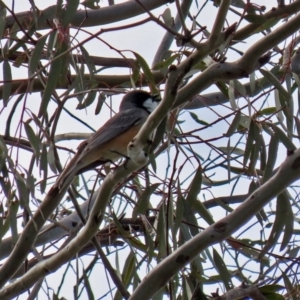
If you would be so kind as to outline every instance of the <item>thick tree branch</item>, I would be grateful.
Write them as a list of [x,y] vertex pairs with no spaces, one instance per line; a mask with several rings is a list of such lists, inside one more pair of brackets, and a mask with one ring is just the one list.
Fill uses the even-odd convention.
[[[122,86],[124,88],[125,84],[128,83],[128,89],[132,86],[131,82],[130,75],[94,75],[95,82],[91,82],[90,74],[84,74],[83,78],[85,82],[91,85],[95,84],[98,85],[93,88],[106,89],[114,88]],[[28,92],[28,85],[31,84],[27,78],[25,79],[21,79],[13,80],[12,85],[12,93],[16,94],[20,94]],[[31,90],[33,92],[39,92],[44,90],[45,88],[40,79],[35,79],[32,81]],[[141,75],[136,83],[135,81],[136,86],[146,86],[147,82],[145,76]],[[164,80],[164,76],[159,72],[152,72],[156,82],[160,82]],[[69,85],[65,83],[63,84],[58,84],[57,89],[67,89]],[[3,91],[4,85],[0,85],[0,100],[3,99]],[[76,79],[77,75],[70,75],[71,83]]]
[[175,274],[181,270],[186,265],[190,262],[202,251],[210,246],[223,241],[235,232],[235,231],[246,223],[269,202],[280,193],[288,186],[300,178],[300,149],[298,149],[286,158],[276,174],[267,182],[261,186],[247,198],[248,199],[230,214],[209,227],[187,242],[165,259],[147,275],[139,286],[133,293],[129,300],[138,300],[147,295],[148,299],[152,298],[158,290],[164,286],[171,278]]
[[244,77],[246,77],[254,71],[262,66],[266,61],[262,56],[265,53],[294,33],[300,28],[300,15],[297,15],[265,37],[260,40],[247,50],[240,60],[230,63],[224,62],[215,63],[209,67],[199,75],[197,76],[179,91],[177,100],[174,107],[177,107],[186,102],[186,99],[191,99],[196,95],[218,80],[225,80],[238,79]]
[[[268,12],[264,14],[263,15],[263,16],[266,20],[266,22],[272,19],[272,18],[277,19],[275,18],[282,19],[286,18],[289,16],[296,14],[300,9],[300,3],[299,1],[295,1],[287,5],[278,7],[277,8],[273,8]],[[247,25],[241,29],[236,32],[233,38],[234,40],[239,41],[243,40],[255,33],[262,25],[263,24],[251,23]]]
[[254,44],[253,46],[248,49],[242,57],[239,62],[239,67],[245,70],[249,70],[253,69],[253,62],[256,61],[263,55],[271,49],[289,37],[300,29],[300,15],[297,15],[292,18],[286,23],[276,29]]
[[[92,10],[84,9],[77,11],[71,24],[72,26],[79,27],[87,27],[103,25],[125,20],[139,15],[145,13],[144,9],[134,1],[127,1],[123,3],[105,7],[101,7],[101,9],[96,10]],[[49,29],[53,21],[56,16],[56,5],[50,6],[46,9],[37,13],[39,16],[37,20],[38,30]],[[153,10],[170,2],[165,0],[141,0],[142,4],[149,10]],[[16,16],[20,21],[21,25],[25,27],[28,25],[28,21],[33,20],[33,16],[32,12],[27,12],[17,13]],[[13,26],[15,22],[14,16],[7,16],[6,21],[5,27],[9,28]]]

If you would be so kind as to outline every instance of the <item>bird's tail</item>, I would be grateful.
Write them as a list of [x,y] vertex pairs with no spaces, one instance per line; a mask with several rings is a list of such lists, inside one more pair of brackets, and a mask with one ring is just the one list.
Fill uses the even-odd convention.
[[54,187],[57,187],[61,192],[61,190],[65,190],[65,188],[70,186],[78,172],[78,168],[77,159],[78,159],[77,155],[75,155],[64,169],[57,179],[54,185]]

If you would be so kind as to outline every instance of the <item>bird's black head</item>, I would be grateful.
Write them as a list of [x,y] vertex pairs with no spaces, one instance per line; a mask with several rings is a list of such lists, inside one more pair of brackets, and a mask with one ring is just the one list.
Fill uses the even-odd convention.
[[145,91],[139,90],[135,90],[130,92],[129,92],[124,96],[120,105],[120,111],[122,110],[131,109],[136,107],[138,108],[145,109],[149,114],[153,112],[156,107],[161,99],[159,95],[152,95],[149,93]]

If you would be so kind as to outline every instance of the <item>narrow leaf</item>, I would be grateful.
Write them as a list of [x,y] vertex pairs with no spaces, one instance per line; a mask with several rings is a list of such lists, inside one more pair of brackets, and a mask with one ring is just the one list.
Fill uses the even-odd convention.
[[157,63],[153,68],[153,70],[157,70],[166,69],[181,55],[177,54],[174,54],[176,55],[173,55],[167,59],[164,60]]
[[265,245],[265,246],[262,250],[260,257],[263,255],[273,247],[277,242],[280,236],[283,232],[283,229],[285,225],[286,219],[285,221],[286,215],[286,202],[283,193],[281,193],[277,198],[276,207],[276,211],[275,220],[268,240]]
[[282,195],[282,199],[284,199],[285,209],[285,225],[283,238],[281,244],[280,251],[283,251],[288,245],[291,239],[293,234],[294,224],[294,216],[290,201],[286,191],[283,192],[283,193],[278,196]]
[[204,121],[199,119],[197,115],[198,114],[192,113],[194,112],[189,112],[191,117],[192,117],[195,122],[199,124],[203,125],[205,126],[210,124]]
[[49,166],[51,170],[54,174],[57,174],[57,171],[55,161],[54,149],[54,145],[51,143],[48,151],[47,158]]
[[100,112],[102,108],[104,101],[105,103],[106,98],[106,94],[102,92],[100,92],[97,100],[97,104],[95,110],[95,115],[98,115]]
[[274,86],[284,98],[285,98],[287,102],[291,97],[290,93],[284,89],[284,88],[277,78],[270,72],[264,69],[260,69],[260,71],[265,78],[269,80],[269,82],[273,84]]
[[152,93],[158,92],[154,78],[154,77],[145,59],[137,53],[135,52],[132,53],[135,55],[135,56],[142,69],[147,80],[148,80],[151,87]]
[[64,10],[63,25],[65,29],[71,22],[72,22],[75,15],[77,11],[79,3],[79,0],[67,0],[67,3]]
[[278,152],[279,140],[277,135],[275,134],[271,136],[271,138],[268,150],[268,158],[265,170],[264,171],[264,175],[262,181],[262,183],[265,183],[271,176],[276,162],[278,157],[277,152]]
[[265,16],[254,14],[256,13],[251,13],[244,16],[244,19],[251,23],[260,24],[262,24],[267,21],[267,18],[263,17]]
[[94,101],[96,97],[97,93],[96,91],[92,90],[93,91],[89,91],[87,95],[83,100],[82,102],[77,105],[76,109],[80,109],[78,110],[84,109],[91,105]]
[[165,258],[167,254],[167,251],[166,246],[167,248],[166,239],[166,226],[165,211],[165,207],[163,203],[160,208],[158,218],[157,229],[156,244],[158,244],[158,260],[160,261]]
[[246,166],[247,164],[247,162],[253,149],[254,140],[255,136],[255,121],[253,120],[251,120],[248,136],[246,143],[245,150],[244,158],[243,161],[243,165]]
[[42,178],[43,176],[43,178],[40,183],[41,194],[42,193],[44,193],[46,188],[47,181],[48,165],[48,161],[47,146],[44,144],[42,148],[40,163],[40,173],[43,173]]
[[190,185],[188,193],[186,197],[186,201],[189,205],[189,206],[192,210],[195,209],[200,216],[210,225],[214,223],[214,221],[210,213],[205,207],[202,202],[197,199],[198,195],[201,190],[202,180],[203,171],[201,166],[199,166]]
[[5,24],[6,24],[5,20],[6,16],[6,9],[4,5],[0,3],[0,39],[1,41],[5,28]]
[[213,251],[213,257],[215,265],[227,291],[229,291],[233,286],[231,279],[231,276],[222,258],[219,254],[214,248]]
[[162,15],[162,17],[164,21],[165,24],[171,27],[171,25],[172,27],[174,22],[172,17],[170,8],[166,8]]
[[132,218],[135,219],[136,219],[139,214],[145,214],[147,209],[149,209],[149,201],[151,196],[158,187],[160,184],[161,183],[157,183],[152,185],[146,187],[146,188],[139,199],[138,200],[132,214]]
[[237,110],[238,109],[235,99],[235,87],[234,82],[235,81],[231,80],[230,79],[228,92],[229,96],[229,99],[231,107],[233,110]]
[[12,77],[11,68],[9,62],[5,59],[3,62],[3,79],[4,81],[3,86],[2,99],[3,97],[4,106],[6,106],[11,96],[12,86]]
[[33,75],[37,68],[39,63],[40,63],[41,57],[44,47],[46,40],[48,36],[46,35],[39,38],[39,39],[35,46],[33,51],[30,57],[29,64],[29,77]]
[[271,124],[272,128],[279,139],[288,150],[295,150],[297,149],[295,145],[292,142],[279,127],[274,124]]
[[229,137],[233,135],[240,124],[241,117],[241,113],[242,112],[238,111],[237,112],[227,131],[225,135],[223,136]]
[[35,134],[32,128],[29,124],[29,122],[25,122],[24,124],[26,133],[30,143],[32,147],[35,154],[36,159],[38,160],[40,155],[40,141],[38,137]]

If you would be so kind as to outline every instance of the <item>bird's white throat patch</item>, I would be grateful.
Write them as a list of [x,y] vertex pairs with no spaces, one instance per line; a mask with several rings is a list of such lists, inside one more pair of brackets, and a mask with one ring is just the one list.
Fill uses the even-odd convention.
[[148,99],[144,101],[143,105],[146,110],[150,113],[152,113],[158,105],[159,104],[158,102],[153,100],[152,98],[148,98]]

